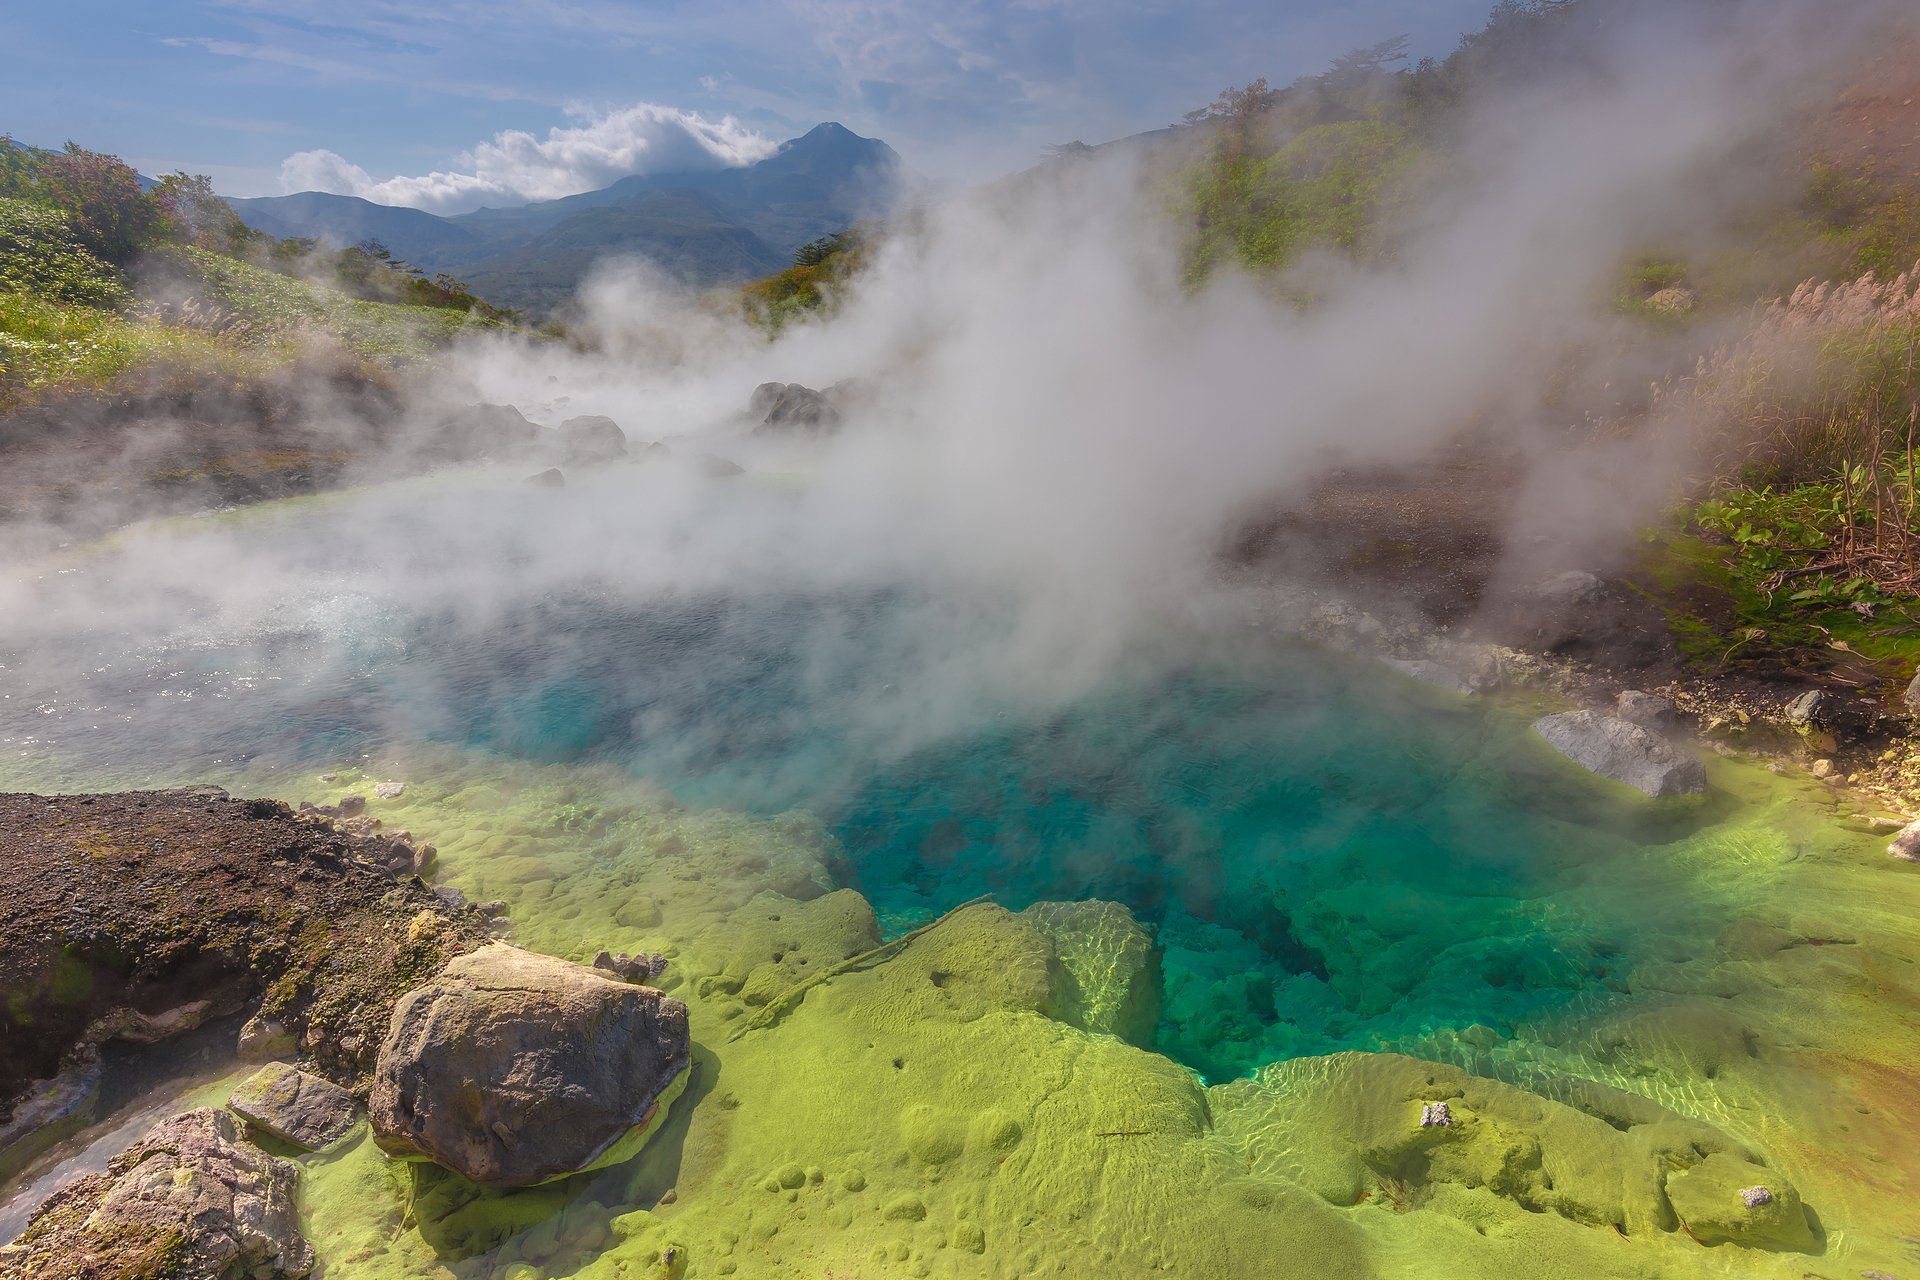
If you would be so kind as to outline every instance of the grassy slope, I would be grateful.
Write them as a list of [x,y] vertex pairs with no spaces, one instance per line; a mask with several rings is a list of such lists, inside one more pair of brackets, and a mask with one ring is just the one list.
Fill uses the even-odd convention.
[[56,212],[18,200],[0,200],[0,407],[14,406],[56,391],[98,389],[137,381],[146,385],[248,379],[287,362],[315,341],[337,344],[367,364],[390,366],[424,358],[464,332],[498,325],[456,310],[359,300],[327,285],[291,278],[188,245],[155,249],[141,272],[165,279],[166,304],[138,296],[121,274],[77,246]]

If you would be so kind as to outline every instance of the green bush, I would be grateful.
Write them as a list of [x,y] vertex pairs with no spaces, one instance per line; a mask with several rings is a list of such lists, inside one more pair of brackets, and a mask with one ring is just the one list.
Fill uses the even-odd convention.
[[0,292],[22,292],[54,301],[96,306],[115,306],[126,301],[126,291],[114,269],[81,246],[65,214],[54,207],[18,199],[0,198]]
[[817,315],[831,315],[840,296],[839,287],[858,273],[864,263],[870,229],[852,228],[813,240],[794,253],[794,267],[743,287],[740,296],[745,315],[771,335],[778,335],[788,324]]
[[1265,158],[1249,152],[1225,135],[1206,159],[1185,174],[1188,207],[1197,229],[1190,260],[1190,275],[1197,281],[1229,259],[1258,268],[1282,267],[1310,247],[1323,247],[1364,258],[1382,249],[1381,227],[1411,196],[1411,177],[1420,149],[1409,130],[1378,118],[1314,125]]

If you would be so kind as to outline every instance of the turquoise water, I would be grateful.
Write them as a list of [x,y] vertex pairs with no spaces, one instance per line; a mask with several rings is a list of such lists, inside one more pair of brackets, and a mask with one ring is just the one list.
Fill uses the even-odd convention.
[[706,599],[636,608],[589,596],[557,597],[485,620],[381,611],[338,629],[160,644],[103,634],[50,669],[47,649],[7,655],[0,741],[118,765],[144,760],[334,762],[392,742],[437,741],[540,761],[615,761],[698,805],[770,813],[801,807],[817,813],[846,848],[839,878],[866,893],[890,929],[901,930],[984,893],[1015,909],[1043,899],[1117,899],[1158,934],[1166,981],[1154,1046],[1217,1080],[1286,1056],[1415,1044],[1434,1032],[1484,1026],[1504,1035],[1531,1018],[1618,995],[1646,931],[1582,888],[1706,816],[1684,810],[1663,816],[1598,790],[1527,740],[1524,718],[1424,688],[1375,666],[1299,648],[1207,653],[1112,681],[1090,695],[1032,715],[987,706],[902,736],[918,694],[940,676],[923,601],[880,591],[836,598]]

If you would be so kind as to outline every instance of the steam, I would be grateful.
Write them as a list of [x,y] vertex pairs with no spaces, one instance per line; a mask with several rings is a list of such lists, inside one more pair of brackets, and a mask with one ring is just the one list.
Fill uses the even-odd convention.
[[[138,636],[170,653],[250,637],[264,671],[326,686],[388,646],[417,655],[413,684],[385,685],[374,714],[395,737],[429,732],[459,684],[497,682],[496,698],[604,659],[605,617],[632,618],[627,654],[640,667],[671,665],[696,630],[705,660],[673,668],[690,718],[711,702],[694,758],[739,726],[724,706],[729,683],[776,659],[793,666],[795,725],[830,725],[872,750],[902,750],[986,723],[1000,711],[1044,712],[1109,681],[1189,662],[1242,631],[1236,591],[1218,570],[1223,535],[1246,513],[1302,494],[1332,469],[1419,462],[1464,432],[1537,458],[1522,515],[1629,522],[1661,500],[1662,441],[1569,452],[1563,428],[1580,406],[1545,407],[1569,355],[1606,351],[1612,273],[1650,238],[1707,232],[1724,214],[1702,176],[1773,126],[1777,108],[1851,31],[1812,4],[1747,5],[1711,13],[1640,10],[1597,36],[1582,72],[1480,104],[1451,148],[1459,179],[1423,211],[1397,263],[1372,270],[1316,260],[1280,284],[1229,275],[1194,293],[1183,282],[1179,226],[1163,212],[1165,193],[1124,156],[1065,166],[931,209],[914,229],[886,240],[834,319],[796,326],[774,344],[634,265],[611,267],[584,291],[582,329],[593,351],[501,339],[474,345],[426,399],[508,401],[549,426],[584,412],[611,415],[634,441],[664,440],[671,456],[570,471],[563,492],[526,486],[525,465],[368,489],[277,520],[144,531],[65,575],[0,581],[0,610],[43,649],[65,634]],[[752,432],[739,407],[762,380],[824,385],[854,380],[845,427],[824,439]],[[522,663],[509,671],[436,668],[420,622],[442,643],[513,634]],[[718,479],[705,456],[722,455],[746,474]]]
[[778,145],[726,115],[714,121],[695,112],[644,102],[598,116],[579,114],[580,123],[551,128],[544,139],[524,130],[505,130],[458,157],[459,169],[380,179],[328,149],[297,152],[281,164],[280,182],[284,192],[318,191],[357,196],[382,204],[413,207],[440,214],[465,212],[485,205],[515,205],[596,190],[628,175],[724,168],[750,164],[773,154]]

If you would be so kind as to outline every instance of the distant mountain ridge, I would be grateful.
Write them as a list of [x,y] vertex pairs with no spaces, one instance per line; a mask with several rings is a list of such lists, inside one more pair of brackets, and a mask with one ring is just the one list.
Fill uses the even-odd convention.
[[638,255],[688,283],[701,286],[755,278],[784,268],[801,244],[891,209],[908,180],[904,164],[887,143],[857,135],[836,123],[825,123],[750,166],[629,176],[600,190],[509,208],[486,208],[448,217],[324,192],[228,200],[245,223],[277,237],[309,237],[343,246],[376,239],[396,256],[430,273],[446,271],[463,279],[478,294],[499,304],[546,312],[569,298],[595,263],[609,256]]

